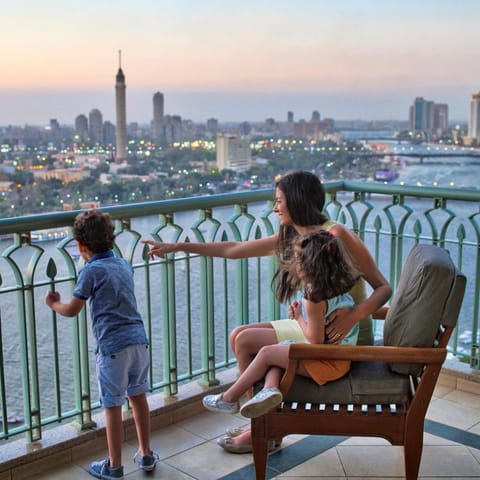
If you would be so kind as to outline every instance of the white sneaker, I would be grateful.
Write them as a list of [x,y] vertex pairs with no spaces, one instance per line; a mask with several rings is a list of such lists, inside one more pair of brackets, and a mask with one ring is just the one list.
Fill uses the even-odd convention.
[[259,392],[251,399],[242,405],[240,412],[244,417],[251,418],[255,418],[264,414],[268,411],[282,402],[283,396],[278,388],[272,387],[274,388],[263,389]]
[[222,393],[215,395],[208,395],[203,398],[202,402],[205,408],[209,410],[214,412],[234,414],[238,413],[239,409],[239,405],[238,402],[228,402],[224,401],[222,397]]

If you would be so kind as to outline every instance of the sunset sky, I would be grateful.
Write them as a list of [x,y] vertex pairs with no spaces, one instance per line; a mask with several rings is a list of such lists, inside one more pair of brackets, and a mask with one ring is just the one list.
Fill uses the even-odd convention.
[[75,116],[99,107],[106,120],[115,121],[114,86],[120,49],[127,86],[127,121],[149,122],[153,115],[152,96],[157,90],[165,94],[165,112],[201,122],[213,116],[221,121],[262,121],[269,116],[283,122],[288,111],[292,110],[296,119],[309,119],[313,110],[318,110],[322,118],[347,119],[408,119],[408,109],[417,95],[449,106],[451,120],[467,120],[471,94],[480,91],[480,63],[477,58],[480,42],[480,2],[476,0],[340,0],[244,0],[240,2],[227,0],[98,0],[91,2],[64,0],[18,0],[2,4],[1,16],[0,125],[47,124],[50,118],[57,118],[61,124],[73,124]]

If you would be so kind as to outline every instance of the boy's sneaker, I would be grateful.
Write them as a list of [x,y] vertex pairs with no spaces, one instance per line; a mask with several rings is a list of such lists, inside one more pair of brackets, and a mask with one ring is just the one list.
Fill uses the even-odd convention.
[[203,398],[202,402],[205,408],[209,410],[214,412],[234,414],[239,412],[239,406],[238,402],[228,402],[223,399],[223,394],[222,393],[215,395],[208,395]]
[[146,471],[153,471],[156,465],[159,460],[159,455],[152,450],[150,455],[141,456],[138,450],[134,457],[134,462],[137,463],[140,469]]
[[110,467],[108,458],[102,461],[95,461],[90,463],[89,469],[89,473],[96,478],[108,480],[123,479],[124,475],[123,466],[117,467]]
[[283,399],[281,392],[278,388],[273,387],[271,388],[263,389],[257,393],[254,397],[242,405],[240,412],[242,415],[248,418],[255,418],[260,416],[281,403]]

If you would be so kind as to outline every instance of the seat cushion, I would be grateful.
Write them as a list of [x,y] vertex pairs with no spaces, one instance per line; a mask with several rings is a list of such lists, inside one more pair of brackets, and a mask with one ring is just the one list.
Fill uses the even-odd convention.
[[350,372],[340,379],[323,385],[318,385],[311,379],[297,375],[285,401],[290,402],[310,403],[367,404],[377,404],[404,403],[409,399],[410,389],[409,377],[392,372],[386,362],[352,362]]

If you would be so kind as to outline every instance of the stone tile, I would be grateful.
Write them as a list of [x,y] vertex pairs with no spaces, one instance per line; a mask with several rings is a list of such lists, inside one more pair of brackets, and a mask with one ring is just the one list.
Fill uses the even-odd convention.
[[176,423],[177,426],[185,429],[186,430],[207,440],[213,439],[225,433],[226,429],[231,428],[247,426],[244,418],[239,416],[205,411],[204,413],[180,422]]
[[432,446],[441,445],[448,445],[446,446],[454,445],[458,445],[458,443],[444,438],[439,436],[433,435],[428,433],[424,433],[424,446],[428,445]]
[[470,428],[469,427],[468,432],[480,435],[480,422],[478,422]]
[[480,409],[467,406],[447,400],[441,399],[433,399],[429,406],[426,417],[432,420],[462,429],[468,429],[477,424],[480,419]]
[[229,453],[220,448],[213,442],[206,442],[187,451],[169,458],[165,460],[165,463],[197,480],[211,480],[214,478],[219,478],[252,463],[253,459],[251,454],[235,455]]
[[[457,389],[458,390],[453,390],[445,395],[442,399],[447,400],[461,404],[464,406],[472,407],[480,410],[480,395],[466,391]],[[480,419],[480,413],[479,415],[479,421]]]
[[138,469],[131,473],[125,476],[125,480],[148,480],[152,479],[173,480],[192,480],[192,477],[168,465],[163,462],[159,462],[156,467],[154,471],[146,473]]
[[474,456],[476,460],[480,463],[480,450],[469,447],[468,450],[469,448],[470,453]]
[[423,450],[420,468],[420,477],[432,477],[436,478],[443,477],[451,477],[456,479],[463,476],[468,477],[476,476],[480,478],[480,465],[468,448],[461,446],[426,446]]
[[480,382],[468,380],[462,378],[458,378],[457,383],[457,387],[458,389],[463,391],[472,393],[480,396]]
[[377,445],[390,446],[391,444],[386,440],[380,437],[349,437],[348,439],[338,445],[345,446],[356,446],[360,445],[361,446]]
[[378,477],[404,476],[404,465],[403,448],[396,446],[337,446],[337,450],[339,454],[341,462],[348,478],[356,476],[369,478]]
[[299,465],[278,476],[278,479],[296,477],[310,478],[319,477],[330,477],[345,478],[345,473],[343,467],[336,449],[332,448]]
[[447,394],[454,390],[454,389],[451,388],[446,386],[440,385],[437,384],[433,393],[433,397],[436,398],[442,398]]
[[162,460],[185,451],[205,442],[205,439],[191,433],[184,428],[174,425],[152,433],[151,442],[151,446],[159,455]]
[[455,389],[457,385],[457,376],[446,373],[442,371],[441,370],[439,377],[437,381],[437,385],[450,388]]

